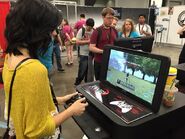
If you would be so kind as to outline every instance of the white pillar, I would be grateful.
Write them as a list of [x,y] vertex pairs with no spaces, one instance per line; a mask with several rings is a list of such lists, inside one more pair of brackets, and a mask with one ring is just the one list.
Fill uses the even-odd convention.
[[85,4],[85,0],[79,0],[78,3],[80,5],[84,6]]

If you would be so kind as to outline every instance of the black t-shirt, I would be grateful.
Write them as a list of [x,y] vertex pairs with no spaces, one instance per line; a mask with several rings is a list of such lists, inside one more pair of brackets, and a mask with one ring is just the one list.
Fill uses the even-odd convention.
[[185,38],[185,31],[182,32],[184,33],[180,35],[180,38]]

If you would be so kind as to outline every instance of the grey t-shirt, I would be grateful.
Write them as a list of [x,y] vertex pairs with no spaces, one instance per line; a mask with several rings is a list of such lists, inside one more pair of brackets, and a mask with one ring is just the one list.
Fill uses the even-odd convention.
[[[93,30],[89,32],[85,30],[85,33],[83,37],[82,34],[82,27],[78,32],[76,36],[77,39],[82,40],[86,40],[90,39],[91,33],[92,35]],[[87,56],[89,55],[89,45],[87,44],[83,45],[79,45],[80,49],[80,55]]]

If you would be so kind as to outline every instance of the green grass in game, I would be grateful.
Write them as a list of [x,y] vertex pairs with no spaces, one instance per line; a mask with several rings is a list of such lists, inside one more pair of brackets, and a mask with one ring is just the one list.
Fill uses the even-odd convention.
[[[110,83],[110,80],[112,84],[121,88],[123,88],[127,91],[135,95],[140,98],[141,98],[150,103],[152,103],[152,99],[154,94],[155,84],[152,83],[141,79],[141,78],[136,77],[130,74],[129,75],[127,82],[126,81],[126,73],[119,71],[113,68],[109,68],[108,71],[107,75],[107,79]],[[118,84],[117,81],[118,79],[122,81],[124,84],[125,85],[121,84]],[[130,86],[133,86],[134,88],[135,89],[130,89],[129,85]],[[128,84],[128,87],[125,86],[127,86]]]

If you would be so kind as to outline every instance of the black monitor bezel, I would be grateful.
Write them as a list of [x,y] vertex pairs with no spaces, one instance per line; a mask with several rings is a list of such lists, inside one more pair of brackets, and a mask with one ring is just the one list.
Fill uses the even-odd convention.
[[[154,36],[147,36],[145,37],[129,38],[119,38],[115,39],[114,44],[116,46],[127,48],[132,49],[145,51],[143,52],[151,52],[152,50],[154,38]],[[151,42],[150,46],[148,46],[147,41],[151,41],[150,44]],[[133,45],[135,44],[136,46],[134,47]],[[141,45],[142,46],[137,46],[137,45]],[[120,44],[121,43],[123,44]]]
[[107,81],[106,82],[107,71],[109,59],[109,57],[111,50],[116,50],[132,54],[137,55],[143,56],[159,60],[161,61],[161,66],[159,72],[159,74],[153,99],[152,103],[147,102],[136,96],[130,93],[129,94],[124,92],[121,88],[116,87],[116,88],[124,94],[139,102],[144,105],[150,109],[154,112],[158,112],[159,110],[162,99],[163,94],[169,69],[171,61],[169,57],[159,55],[143,52],[138,51],[124,48],[115,46],[108,45],[103,48],[105,48],[103,53],[103,57],[102,62],[103,60],[101,67],[101,74],[100,81],[103,82],[109,86],[115,88],[115,86],[114,86]]

